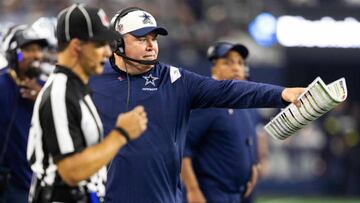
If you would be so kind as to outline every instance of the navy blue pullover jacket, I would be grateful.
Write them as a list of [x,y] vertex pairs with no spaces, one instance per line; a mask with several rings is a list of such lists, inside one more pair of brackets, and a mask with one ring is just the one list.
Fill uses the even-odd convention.
[[257,142],[256,131],[256,119],[257,115],[254,109],[227,109],[212,108],[208,109],[201,109],[193,111],[190,116],[189,127],[184,157],[192,157],[192,164],[200,187],[207,201],[212,202],[227,202],[233,196],[240,198],[246,187],[246,183],[250,180],[252,167],[257,161],[257,155],[256,146]]
[[[0,155],[3,160],[0,164],[0,167],[10,168],[12,177],[11,178],[12,183],[26,191],[29,191],[32,173],[26,157],[27,141],[30,127],[34,101],[22,98],[20,92],[20,88],[13,80],[8,73],[9,68],[0,69]],[[38,81],[41,86],[44,81]]]
[[[164,203],[182,202],[180,176],[181,161],[185,145],[185,140],[190,109],[212,107],[246,108],[253,107],[283,107],[284,105],[281,95],[283,88],[277,86],[241,81],[219,81],[164,64],[158,63],[149,71],[142,74],[130,76],[130,94],[128,95],[128,83],[125,72],[119,71],[114,71],[107,65],[104,74],[90,79],[90,86],[93,91],[93,99],[103,122],[105,135],[114,128],[118,114],[129,110],[138,105],[143,105],[149,119],[148,128],[139,139],[130,142],[119,151],[109,166],[107,188],[106,202],[132,202],[141,203],[145,202]],[[126,109],[128,96],[129,109]]]

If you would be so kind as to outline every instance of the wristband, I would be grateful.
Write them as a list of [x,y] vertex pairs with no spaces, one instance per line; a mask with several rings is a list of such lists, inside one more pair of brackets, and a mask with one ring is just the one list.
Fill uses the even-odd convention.
[[117,127],[113,130],[115,130],[120,133],[124,138],[125,136],[126,141],[129,142],[130,141],[130,137],[126,130],[121,127]]

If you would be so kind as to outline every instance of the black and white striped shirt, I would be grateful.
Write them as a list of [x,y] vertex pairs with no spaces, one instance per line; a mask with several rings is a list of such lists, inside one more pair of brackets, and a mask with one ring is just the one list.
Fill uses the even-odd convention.
[[[81,151],[87,147],[98,143],[102,140],[103,128],[100,118],[90,97],[88,87],[83,83],[79,77],[68,68],[57,65],[55,70],[48,80],[39,94],[35,103],[29,136],[27,151],[27,156],[37,181],[33,181],[31,193],[35,193],[40,187],[34,186],[35,182],[40,182],[41,187],[57,185],[57,183],[64,184],[57,172],[56,162],[68,156]],[[78,187],[92,192],[96,192],[100,197],[105,195],[106,168],[104,167],[87,180],[79,183]]]

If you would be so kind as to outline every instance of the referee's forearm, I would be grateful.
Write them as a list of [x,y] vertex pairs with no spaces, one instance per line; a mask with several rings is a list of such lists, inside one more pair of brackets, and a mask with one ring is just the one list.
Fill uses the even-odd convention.
[[87,148],[81,152],[70,156],[65,158],[57,163],[58,170],[60,175],[65,182],[69,185],[74,186],[79,182],[88,178],[99,170],[105,165],[109,163],[111,159],[115,156],[118,151],[126,142],[125,137],[119,136],[119,132],[115,131],[111,131],[109,135],[100,143]]

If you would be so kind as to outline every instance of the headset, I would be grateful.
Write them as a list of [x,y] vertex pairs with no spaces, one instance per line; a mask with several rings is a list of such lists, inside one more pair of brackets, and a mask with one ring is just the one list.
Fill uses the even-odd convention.
[[[13,69],[19,75],[19,62],[24,61],[24,56],[21,48],[29,44],[34,43],[38,43],[40,46],[45,47],[49,44],[48,43],[45,38],[40,38],[35,30],[30,27],[26,25],[18,25],[10,28],[5,35],[3,40],[2,47],[5,53],[5,57],[8,62],[8,67]],[[41,74],[41,70],[37,67],[37,63],[33,61],[25,72],[25,76],[29,78],[37,78]]]
[[22,32],[29,27],[25,25],[18,25],[16,26],[10,27],[6,34],[4,36],[2,43],[2,47],[5,53],[5,57],[8,62],[9,66],[15,68],[16,70],[17,63],[23,60],[23,55],[20,48],[18,44],[17,38],[16,36],[21,32]]
[[[124,58],[128,60],[137,62],[143,64],[142,60],[138,60],[130,58],[125,55],[125,45],[123,37],[121,35],[121,37],[117,39],[110,43],[110,47],[111,47],[113,53]],[[118,11],[111,21],[111,28],[120,33],[120,29],[117,29],[117,25],[121,18],[133,11],[142,10],[144,10],[143,9],[136,7],[130,7]],[[130,78],[128,73],[126,64],[125,63],[126,73],[127,82],[128,86],[127,90],[126,109],[127,112],[129,110],[130,100],[131,85]],[[117,68],[113,68],[116,72],[120,72],[120,71],[115,62],[115,58],[112,55],[109,59],[111,66],[111,67],[115,67]],[[144,64],[147,65],[153,65],[151,64]]]
[[[114,54],[115,53],[117,55],[122,57],[127,60],[139,63],[145,65],[153,65],[157,63],[158,61],[158,59],[150,60],[140,60],[131,58],[125,55],[125,45],[123,37],[120,37],[119,39],[112,42],[111,44],[111,48]],[[118,28],[117,29],[118,23],[122,17],[126,16],[129,13],[135,11],[146,11],[138,7],[130,7],[121,10],[117,12],[117,14],[112,18],[111,23],[111,27],[118,32],[120,32]]]

